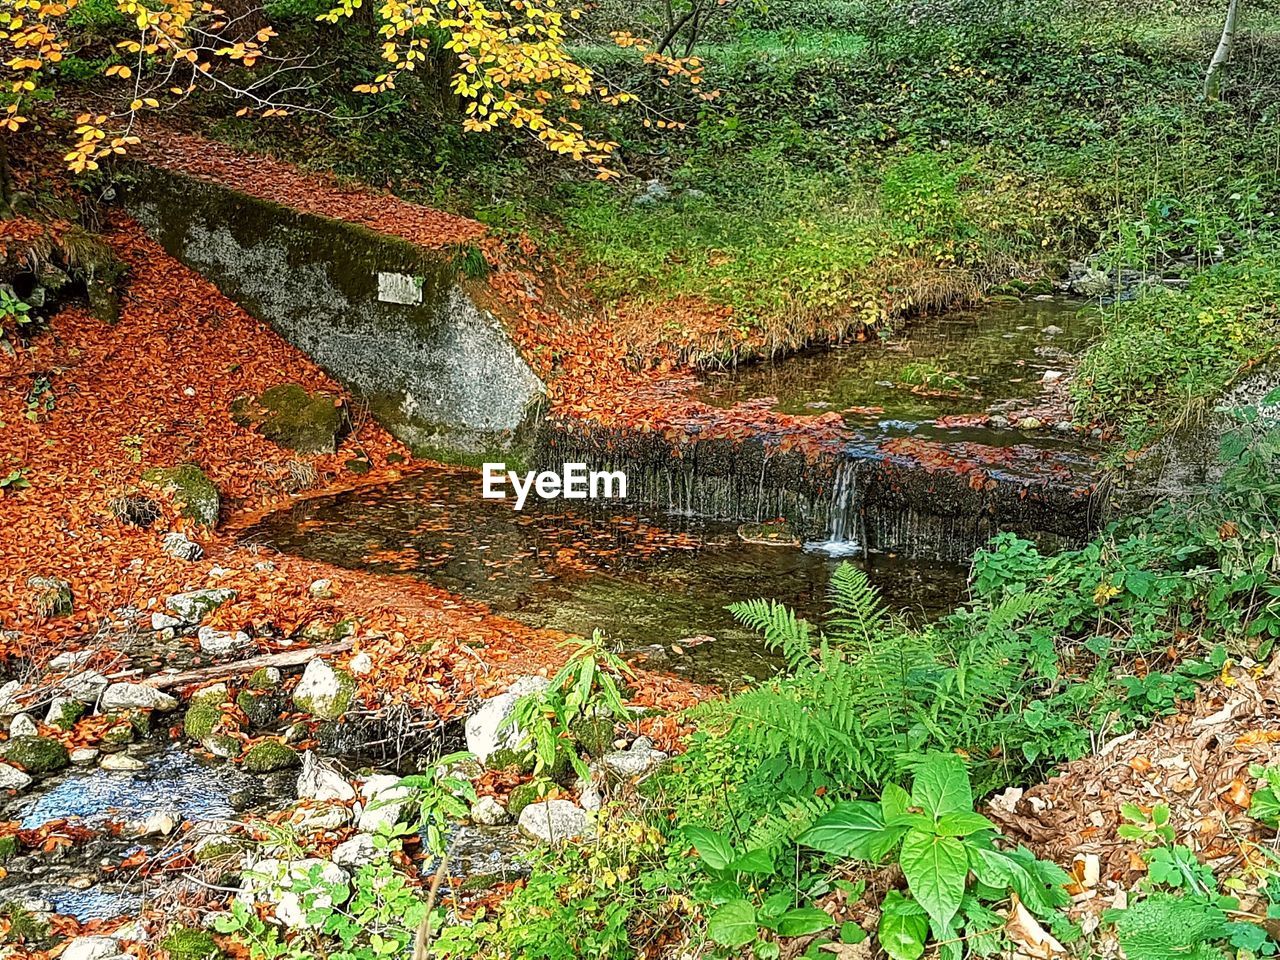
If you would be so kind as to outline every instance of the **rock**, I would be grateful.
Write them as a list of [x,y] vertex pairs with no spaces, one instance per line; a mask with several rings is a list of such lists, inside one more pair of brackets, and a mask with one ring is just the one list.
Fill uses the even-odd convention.
[[400,778],[390,774],[380,774],[371,777],[362,784],[360,791],[364,804],[357,823],[360,832],[375,833],[383,826],[392,827],[401,820],[408,800],[413,796],[412,788],[402,784]]
[[177,826],[177,821],[171,813],[164,811],[158,811],[145,818],[139,826],[138,836],[168,836],[173,833]]
[[103,756],[99,763],[100,769],[116,772],[137,772],[146,768],[146,763],[125,753],[114,753]]
[[0,758],[10,764],[18,765],[29,775],[39,777],[66,768],[70,763],[68,751],[60,742],[47,737],[31,736],[13,737],[0,745]]
[[110,498],[108,507],[114,517],[119,521],[142,528],[150,527],[160,516],[161,508],[157,501],[149,497],[136,494],[130,494]]
[[300,762],[298,754],[294,750],[277,740],[270,739],[259,742],[250,747],[243,757],[242,768],[251,773],[267,773],[298,766]]
[[188,463],[173,467],[149,469],[142,474],[143,482],[159,487],[172,496],[179,506],[183,517],[200,526],[212,527],[217,523],[220,507],[220,498],[218,490],[197,464]]
[[351,785],[329,762],[319,758],[312,751],[307,751],[303,758],[303,769],[297,780],[297,793],[300,798],[322,801],[349,801],[355,799],[357,793]]
[[37,616],[43,619],[66,615],[73,611],[73,596],[70,582],[64,578],[48,576],[32,576],[27,581],[27,586],[31,590],[30,602]]
[[63,730],[71,730],[85,712],[86,706],[79,701],[68,697],[55,696],[50,702],[46,716],[45,723]]
[[372,657],[366,652],[360,652],[350,659],[348,666],[352,673],[359,676],[366,675],[372,671],[373,665]]
[[278,688],[281,684],[283,679],[281,672],[277,667],[259,667],[249,678],[248,685],[250,689],[262,691]]
[[242,631],[224,631],[205,626],[201,626],[197,632],[197,637],[201,652],[211,656],[226,656],[243,650],[253,645],[252,639]]
[[1064,375],[1063,371],[1053,370],[1047,370],[1042,373],[1041,382],[1044,383],[1052,383],[1061,379]]
[[316,833],[340,829],[351,823],[353,816],[352,810],[344,805],[334,802],[325,802],[316,806],[306,807],[296,807],[289,821],[299,831],[306,833]]
[[1062,328],[1055,325],[1049,325],[1042,330],[1042,332],[1045,336],[1052,337],[1058,336],[1063,332]]
[[1010,422],[1006,417],[996,415],[988,418],[988,425],[994,429],[1005,429],[1010,426]]
[[23,771],[6,763],[0,763],[0,791],[17,790],[23,790],[33,782],[32,777]]
[[630,750],[610,753],[603,757],[601,764],[608,773],[620,779],[637,779],[648,775],[658,768],[669,757],[665,752],[643,747],[637,750],[634,744]]
[[106,677],[91,669],[68,677],[60,683],[64,694],[86,705],[92,705],[98,701],[110,683]]
[[9,738],[28,737],[35,737],[39,735],[38,726],[29,714],[19,713],[12,718],[8,732]]
[[668,198],[671,192],[669,188],[657,179],[647,181],[644,191],[632,199],[633,206],[652,206]]
[[1069,421],[1064,420],[1054,424],[1054,430],[1059,433],[1064,435],[1069,434],[1073,434],[1075,431],[1073,424]]
[[333,396],[323,393],[310,394],[299,384],[291,383],[271,387],[255,398],[240,398],[231,405],[232,418],[242,426],[248,426],[273,443],[306,455],[334,453],[344,424],[342,405]]
[[297,765],[296,763],[289,768],[278,770],[267,774],[262,777],[262,790],[269,798],[290,801],[297,801],[296,776],[292,771]]
[[271,572],[276,569],[276,565],[273,561],[267,560],[255,562],[252,568],[254,572]]
[[498,750],[514,750],[519,746],[524,734],[513,725],[503,729],[503,724],[514,710],[517,701],[521,696],[545,690],[551,683],[545,678],[533,676],[519,678],[507,692],[483,701],[465,722],[467,749],[484,764]]
[[1019,428],[1025,430],[1036,430],[1043,427],[1043,421],[1036,417],[1032,416],[1021,418],[1018,423]]
[[77,670],[84,666],[94,658],[98,651],[91,649],[73,651],[65,651],[52,658],[48,664],[49,669],[57,672]]
[[566,800],[550,800],[528,804],[521,812],[518,825],[521,833],[534,840],[551,845],[557,845],[571,839],[586,836],[591,828],[586,812],[576,805]]
[[219,607],[237,598],[237,592],[228,588],[211,588],[172,595],[165,600],[165,608],[184,624],[197,624]]
[[594,781],[582,785],[579,794],[579,804],[584,810],[589,811],[599,810],[603,805],[603,795],[599,786]]
[[175,531],[166,534],[162,541],[162,549],[167,555],[179,559],[192,562],[202,559],[204,555],[203,547],[187,538],[185,534]]
[[366,833],[359,833],[335,847],[332,852],[332,860],[341,866],[355,868],[374,862],[378,857],[378,852],[374,846],[373,837]]
[[76,766],[87,766],[96,762],[100,755],[99,749],[88,747],[83,747],[72,750],[69,755],[70,763]]
[[213,735],[222,721],[223,708],[227,703],[228,691],[225,683],[220,683],[196,691],[191,697],[184,719],[184,734],[193,741],[202,742]]
[[106,687],[101,696],[101,709],[105,712],[115,712],[133,709],[151,709],[166,713],[177,708],[178,702],[175,698],[155,688],[145,684],[117,682]]
[[108,936],[81,936],[71,940],[61,954],[61,960],[107,960],[121,956],[122,952],[119,942]]
[[284,695],[278,691],[246,689],[237,694],[236,704],[244,713],[253,728],[267,728],[275,724],[285,703]]
[[23,687],[19,681],[13,680],[0,686],[0,716],[11,716],[21,711],[21,707],[18,695]]
[[293,702],[301,709],[320,719],[335,720],[342,716],[350,706],[355,692],[355,678],[345,670],[335,669],[319,657],[310,661],[293,693]]
[[222,864],[233,862],[242,867],[245,852],[243,844],[233,836],[226,834],[213,833],[200,838],[192,848],[192,857],[198,863],[215,863]]
[[590,757],[598,758],[608,752],[614,740],[615,722],[611,716],[594,716],[579,719],[572,724],[570,730],[577,742]]
[[[318,870],[319,881],[327,887],[344,888],[349,881],[351,874],[333,862],[317,858],[307,858],[293,861],[264,859],[242,874],[242,883],[238,899],[249,904],[257,902],[274,903],[275,918],[288,927],[298,928],[307,926],[306,913],[302,905],[302,897],[313,889],[310,877],[313,870]],[[314,895],[311,906],[318,908],[335,906],[335,901],[327,892]],[[336,904],[341,905],[349,898],[349,890],[339,890]]]
[[310,596],[315,599],[328,599],[333,596],[332,583],[330,579],[317,579],[310,584],[308,590]]
[[160,612],[152,612],[150,620],[151,629],[156,632],[168,630],[178,631],[188,624],[183,620]]
[[484,826],[496,826],[509,823],[512,819],[506,808],[493,797],[487,795],[479,798],[476,803],[471,806],[470,817],[474,823]]
[[242,742],[230,733],[216,733],[200,741],[202,747],[214,756],[224,759],[234,759],[239,756],[242,750]]
[[1068,289],[1074,294],[1084,297],[1100,297],[1112,293],[1113,285],[1111,277],[1105,272],[1085,265],[1082,270],[1068,281]]

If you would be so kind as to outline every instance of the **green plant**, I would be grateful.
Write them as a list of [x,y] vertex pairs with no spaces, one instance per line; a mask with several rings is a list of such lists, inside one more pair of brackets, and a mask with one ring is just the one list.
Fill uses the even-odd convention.
[[16,492],[31,487],[30,481],[26,478],[26,469],[20,467],[12,470],[6,475],[0,476],[0,491],[7,489]]
[[535,759],[534,775],[555,770],[565,761],[583,778],[589,775],[588,766],[578,752],[572,729],[579,720],[600,715],[626,719],[628,715],[619,682],[634,675],[626,662],[609,650],[605,636],[597,629],[590,639],[571,642],[571,652],[566,661],[545,689],[522,696],[504,723],[503,729],[515,728],[523,732],[522,745],[531,751]]
[[1036,916],[1054,919],[1069,899],[1063,887],[1069,877],[1055,865],[1040,861],[1022,847],[1012,851],[998,848],[995,824],[973,810],[972,787],[963,760],[954,754],[930,754],[915,766],[911,792],[891,783],[883,789],[879,803],[852,800],[838,804],[799,839],[801,843],[836,857],[880,863],[891,856],[901,867],[911,899],[923,912],[923,918],[903,901],[894,901],[882,915],[880,945],[896,960],[917,960],[926,948],[925,925],[946,957],[960,958],[959,939],[981,931],[990,920],[987,905],[1015,895]]
[[0,284],[0,347],[11,353],[13,349],[12,341],[20,337],[27,326],[33,322],[32,307],[18,297],[11,287]]
[[467,817],[471,805],[478,798],[470,780],[456,772],[458,766],[474,760],[474,756],[466,752],[456,752],[441,757],[422,773],[401,778],[400,784],[411,791],[414,815],[408,822],[408,830],[421,833],[426,849],[435,857],[445,856],[446,838],[451,820],[461,820]]

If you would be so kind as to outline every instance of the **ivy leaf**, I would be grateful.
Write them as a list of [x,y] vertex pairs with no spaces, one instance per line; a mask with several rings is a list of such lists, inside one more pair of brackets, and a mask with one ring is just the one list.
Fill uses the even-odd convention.
[[885,826],[880,805],[864,801],[852,801],[838,804],[820,818],[799,839],[800,843],[830,854],[875,862],[880,860],[896,846],[906,828]]
[[780,936],[787,937],[795,937],[813,934],[828,928],[832,925],[832,920],[829,914],[819,908],[809,907],[803,907],[790,910],[784,913],[779,919],[777,931]]
[[711,939],[722,946],[731,947],[741,947],[755,941],[758,931],[755,907],[744,898],[727,902],[708,918],[707,932]]
[[718,871],[727,868],[734,859],[734,851],[728,841],[715,831],[701,827],[690,826],[683,829],[686,839],[693,844],[700,858],[709,869]]
[[882,913],[876,935],[882,948],[894,960],[918,960],[923,955],[928,929],[928,921],[924,910],[916,903],[904,897],[897,890],[890,890],[881,905]]
[[968,855],[964,844],[956,838],[934,836],[919,830],[910,830],[904,839],[899,861],[912,894],[938,926],[947,926],[955,916],[963,899],[969,867]]
[[973,799],[969,778],[963,761],[957,754],[943,753],[933,753],[917,766],[911,796],[912,804],[921,808],[935,819],[945,814],[972,811]]

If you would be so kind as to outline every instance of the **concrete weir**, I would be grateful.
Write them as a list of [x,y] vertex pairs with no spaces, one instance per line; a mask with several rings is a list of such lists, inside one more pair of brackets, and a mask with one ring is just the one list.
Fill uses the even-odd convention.
[[433,251],[353,225],[288,209],[195,178],[147,167],[127,199],[128,208],[165,250],[212,281],[224,294],[267,323],[349,388],[381,423],[418,454],[454,462],[477,462],[494,457],[518,460],[528,443],[545,390],[496,317],[477,303],[447,250]]

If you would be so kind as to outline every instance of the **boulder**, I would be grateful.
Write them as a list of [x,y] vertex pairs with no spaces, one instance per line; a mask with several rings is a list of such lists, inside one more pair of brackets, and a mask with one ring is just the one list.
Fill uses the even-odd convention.
[[483,826],[499,826],[511,822],[512,818],[505,807],[493,797],[487,795],[479,798],[476,803],[471,806],[470,817],[475,824]]
[[123,953],[120,943],[116,940],[107,936],[81,936],[71,940],[61,954],[61,960],[109,960],[113,958],[120,957]]
[[529,804],[521,811],[518,824],[521,833],[532,839],[548,845],[557,845],[572,839],[587,836],[590,830],[590,823],[586,812],[571,802],[557,799]]
[[484,764],[499,750],[515,750],[523,740],[523,733],[513,725],[504,727],[504,723],[513,712],[519,697],[544,690],[551,684],[546,678],[531,676],[521,678],[511,685],[508,691],[495,697],[484,700],[465,722],[466,748]]
[[31,776],[16,767],[0,762],[0,791],[15,790],[23,790],[33,782]]
[[216,487],[199,466],[192,462],[173,467],[149,469],[143,473],[142,480],[163,490],[172,497],[179,506],[182,516],[199,526],[211,527],[217,524],[220,508],[220,496]]
[[149,709],[165,712],[176,709],[179,703],[175,698],[155,688],[145,684],[118,682],[109,684],[101,694],[101,709],[105,712],[116,712],[134,709]]
[[219,607],[237,598],[237,592],[228,588],[213,588],[193,591],[172,595],[165,600],[165,608],[185,625],[198,623]]
[[68,677],[60,683],[64,694],[84,704],[89,705],[96,703],[110,684],[107,678],[97,671],[87,670]]
[[250,427],[267,439],[278,445],[305,455],[334,453],[344,425],[343,411],[339,400],[321,391],[311,395],[299,384],[291,383],[271,387],[255,398],[242,397],[233,403],[231,410],[233,419],[241,426]]
[[298,766],[300,762],[299,756],[294,750],[277,740],[269,739],[256,743],[247,750],[242,761],[242,766],[245,771],[259,774],[282,770]]
[[356,685],[355,677],[345,670],[334,668],[320,658],[315,658],[309,662],[302,677],[293,692],[293,701],[298,708],[320,719],[335,720],[341,717],[350,706],[354,696]]
[[344,802],[352,800],[357,796],[355,789],[329,762],[318,757],[308,750],[303,756],[303,768],[297,782],[297,793],[300,798],[321,801],[339,801]]
[[391,827],[402,820],[408,802],[413,795],[412,789],[401,782],[401,778],[387,774],[380,774],[369,778],[361,787],[360,793],[363,800],[363,807],[357,823],[359,831],[374,834],[383,826]]
[[[294,928],[307,927],[306,912],[302,905],[302,897],[320,885],[339,888],[336,905],[344,904],[350,895],[348,884],[351,875],[344,869],[331,861],[318,858],[305,858],[292,861],[269,859],[260,861],[242,874],[242,883],[238,898],[248,904],[263,902],[274,905],[274,915],[283,925]],[[313,907],[330,907],[335,905],[335,899],[328,892],[315,896]],[[320,884],[314,884],[311,878],[314,872]]]
[[341,866],[352,868],[357,868],[373,862],[378,858],[378,852],[375,848],[372,836],[366,833],[359,833],[333,848],[332,860]]
[[197,637],[201,653],[212,656],[227,656],[243,650],[253,645],[253,641],[248,634],[241,631],[229,631],[217,630],[211,627],[203,626],[197,630]]
[[203,547],[192,541],[184,534],[180,532],[174,531],[166,534],[162,541],[162,549],[168,555],[177,559],[193,562],[202,559],[204,555]]
[[8,740],[0,745],[0,756],[6,763],[19,765],[28,775],[39,777],[63,769],[69,765],[70,761],[67,749],[59,742],[50,738],[35,736],[20,736]]
[[19,713],[12,718],[8,732],[9,738],[28,737],[35,737],[40,734],[36,723],[28,713]]
[[32,576],[27,581],[27,585],[30,590],[30,604],[39,618],[50,618],[70,614],[73,610],[73,595],[70,582],[64,578],[49,576]]

